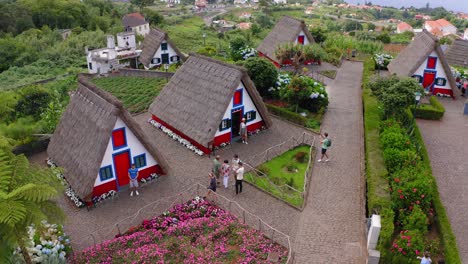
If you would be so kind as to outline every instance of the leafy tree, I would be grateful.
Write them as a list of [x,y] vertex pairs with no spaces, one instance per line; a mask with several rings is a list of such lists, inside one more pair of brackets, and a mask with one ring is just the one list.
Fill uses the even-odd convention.
[[273,24],[273,23],[270,17],[264,14],[260,14],[256,17],[255,21],[259,24],[261,28],[270,28]]
[[387,32],[385,32],[381,34],[376,37],[376,40],[381,41],[381,42],[386,44],[391,42],[391,38]]
[[325,41],[327,36],[326,34],[326,30],[324,28],[320,27],[314,27],[310,29],[310,33],[311,33],[313,37],[316,42],[321,43]]
[[295,74],[299,73],[300,66],[306,61],[313,60],[317,61],[323,59],[326,55],[326,53],[320,45],[316,44],[302,45],[293,44],[287,43],[289,44],[280,45],[275,51],[276,56],[280,62],[290,61],[295,70],[294,73]]
[[155,25],[159,25],[163,24],[164,20],[164,17],[158,12],[151,9],[145,8],[143,12],[145,16],[146,20],[150,22],[150,24]]
[[230,46],[230,54],[231,58],[235,61],[242,60],[243,58],[241,53],[241,49],[242,50],[247,47],[246,40],[245,38],[239,36],[230,40],[229,44]]
[[446,37],[442,37],[439,42],[442,45],[451,45],[453,41],[451,38],[444,36]]
[[302,99],[310,96],[311,92],[310,88],[307,83],[305,79],[300,77],[301,76],[294,76],[289,84],[286,89],[281,90],[281,97],[289,102],[290,104],[295,106],[295,112],[297,112],[299,104],[299,101]]
[[142,12],[144,8],[148,6],[153,4],[154,2],[154,0],[132,0],[129,2],[134,5],[139,7],[140,11],[141,12]]
[[258,36],[262,30],[260,26],[258,24],[254,23],[251,25],[251,29],[250,29],[252,33],[253,36]]
[[268,89],[275,86],[278,74],[278,72],[276,68],[271,62],[266,59],[257,57],[252,57],[247,59],[243,65],[246,68],[249,75],[256,87],[260,94],[260,95],[265,96],[268,94]]
[[197,52],[199,54],[211,57],[215,55],[216,55],[217,51],[215,47],[210,45],[208,45],[199,49]]
[[376,28],[376,25],[372,23],[368,23],[367,26],[368,30],[373,30],[373,32]]
[[358,30],[362,30],[363,28],[362,24],[358,23],[360,22],[349,20],[347,20],[344,24],[344,30],[347,32]]
[[408,106],[414,105],[415,101],[415,93],[418,92],[423,93],[423,89],[417,81],[412,78],[404,78],[397,83],[384,90],[380,98],[383,104],[385,113],[388,116],[397,114],[403,112]]
[[37,166],[31,166],[24,155],[15,156],[10,150],[1,147],[0,152],[0,238],[0,248],[7,253],[11,253],[14,248],[19,247],[26,263],[32,263],[29,255],[26,249],[25,242],[28,238],[27,228],[32,224],[39,225],[42,220],[47,220],[51,222],[60,222],[64,219],[64,214],[53,199],[57,198],[63,188],[58,180],[50,169],[43,169]]
[[270,7],[272,4],[272,0],[259,0],[259,6],[261,9],[265,14],[269,14],[270,12]]
[[39,86],[31,86],[22,89],[18,92],[20,96],[16,105],[15,108],[18,117],[25,116],[31,116],[38,119],[40,115],[47,107],[52,98],[50,92]]

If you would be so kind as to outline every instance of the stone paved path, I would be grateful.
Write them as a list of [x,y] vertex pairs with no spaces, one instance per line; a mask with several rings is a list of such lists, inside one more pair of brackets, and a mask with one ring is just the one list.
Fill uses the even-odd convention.
[[442,202],[446,209],[452,229],[455,234],[462,263],[468,263],[468,155],[468,147],[467,143],[468,127],[468,116],[463,115],[463,108],[464,98],[460,97],[455,100],[445,98],[439,99],[446,109],[443,119],[439,121],[421,120],[418,119],[417,122],[425,142],[431,161],[432,170],[437,182],[440,195]]
[[363,143],[363,126],[361,92],[362,64],[355,62],[344,62],[337,74],[336,79],[332,81],[327,89],[330,97],[330,102],[328,111],[323,122],[322,131],[330,134],[333,144],[329,154],[331,159],[330,163],[315,163],[311,181],[307,205],[301,215],[296,240],[295,255],[296,263],[365,263],[364,252],[365,213],[363,163],[364,158]]

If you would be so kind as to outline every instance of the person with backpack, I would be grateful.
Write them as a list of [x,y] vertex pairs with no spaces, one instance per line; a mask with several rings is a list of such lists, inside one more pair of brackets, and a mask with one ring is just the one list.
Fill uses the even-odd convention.
[[325,163],[329,161],[329,157],[326,152],[327,152],[328,148],[331,147],[331,139],[328,138],[328,133],[324,133],[324,134],[320,136],[324,139],[321,140],[321,158],[317,161],[320,162],[326,157]]

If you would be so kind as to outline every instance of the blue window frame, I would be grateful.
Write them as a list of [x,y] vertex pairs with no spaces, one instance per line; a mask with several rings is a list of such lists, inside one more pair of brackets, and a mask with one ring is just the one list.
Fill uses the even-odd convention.
[[256,113],[257,115],[256,111],[252,110],[250,111],[249,111],[244,114],[244,118],[246,119],[246,122],[249,122],[256,119]]
[[146,165],[146,155],[144,152],[143,154],[136,156],[133,158],[136,169],[137,168],[145,167]]
[[125,127],[121,127],[123,128],[119,128],[112,131],[112,142],[113,148],[114,150],[121,149],[127,147],[126,132]]
[[229,129],[231,126],[231,120],[227,118],[225,119],[223,119],[220,124],[219,129],[219,131],[223,131]]
[[413,78],[420,83],[422,83],[423,77],[424,76],[418,75],[413,75],[412,78]]
[[243,89],[239,89],[235,91],[233,98],[233,107],[235,107],[243,105]]
[[161,43],[161,50],[163,51],[168,50],[168,44],[166,43]]
[[100,180],[103,181],[113,178],[113,173],[112,166],[110,165],[108,166],[107,166],[100,168],[99,172]]

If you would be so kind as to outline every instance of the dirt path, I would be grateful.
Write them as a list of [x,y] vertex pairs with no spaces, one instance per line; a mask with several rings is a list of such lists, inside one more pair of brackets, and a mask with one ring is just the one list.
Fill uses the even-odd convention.
[[329,133],[333,143],[329,153],[331,161],[327,163],[315,163],[306,207],[302,213],[299,223],[295,246],[296,263],[365,263],[365,246],[364,242],[365,214],[363,163],[364,157],[362,108],[361,93],[362,63],[352,62],[344,62],[337,74],[336,79],[331,82],[328,87],[330,102],[328,111],[323,122],[322,131]]

